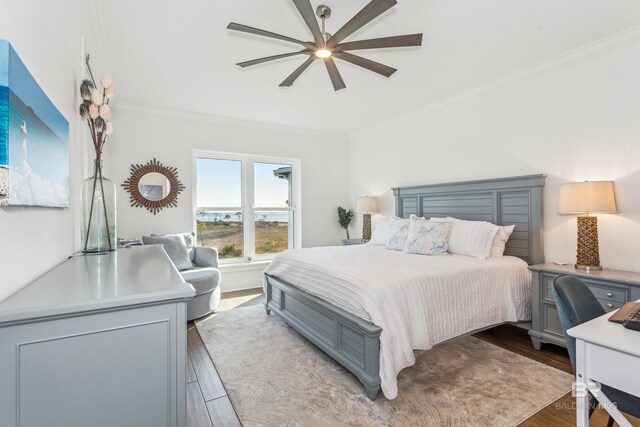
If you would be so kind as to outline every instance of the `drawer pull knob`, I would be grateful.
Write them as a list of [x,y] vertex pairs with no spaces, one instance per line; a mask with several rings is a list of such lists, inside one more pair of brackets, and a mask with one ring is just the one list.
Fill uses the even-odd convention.
[[613,306],[613,304],[611,303],[607,303],[607,307],[610,308],[614,307]]
[[611,292],[607,292],[606,296],[609,297],[613,297],[613,294]]

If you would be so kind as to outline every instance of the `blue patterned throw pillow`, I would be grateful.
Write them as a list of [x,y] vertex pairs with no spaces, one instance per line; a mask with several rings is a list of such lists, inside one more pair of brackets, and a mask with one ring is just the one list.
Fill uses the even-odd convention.
[[389,223],[389,239],[386,245],[386,249],[401,251],[404,249],[406,242],[409,230],[410,220],[392,216]]
[[405,246],[403,249],[404,253],[408,253],[426,255],[443,255],[447,254],[447,243],[453,223],[449,222],[442,222],[428,221],[422,218],[412,217],[410,221],[409,230]]

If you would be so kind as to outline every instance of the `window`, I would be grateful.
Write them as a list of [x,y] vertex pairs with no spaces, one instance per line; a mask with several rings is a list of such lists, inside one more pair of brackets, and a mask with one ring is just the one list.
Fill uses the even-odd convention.
[[290,248],[299,247],[300,229],[298,196],[299,186],[299,161],[294,159],[284,159],[267,157],[204,152],[194,152],[195,174],[194,202],[195,206],[195,225],[198,245],[218,247],[220,259],[240,261],[271,257],[277,253]]

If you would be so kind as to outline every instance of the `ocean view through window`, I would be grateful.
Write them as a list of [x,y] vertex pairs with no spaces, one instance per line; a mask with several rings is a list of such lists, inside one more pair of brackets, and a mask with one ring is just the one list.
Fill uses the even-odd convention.
[[230,261],[250,261],[255,258],[268,258],[279,252],[296,246],[296,229],[299,229],[297,196],[299,177],[299,168],[297,159],[281,159],[268,157],[243,155],[230,155],[226,153],[199,153],[194,153],[195,177],[194,208],[197,245],[214,247],[218,249],[220,259]]

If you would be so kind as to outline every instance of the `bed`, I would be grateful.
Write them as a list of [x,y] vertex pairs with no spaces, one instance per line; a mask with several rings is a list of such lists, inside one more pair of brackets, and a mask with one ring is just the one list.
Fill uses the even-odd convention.
[[[265,272],[266,312],[278,314],[291,326],[351,372],[363,383],[368,397],[374,401],[381,387],[386,398],[394,398],[397,393],[395,378],[400,369],[413,364],[413,349],[428,349],[437,344],[473,331],[509,321],[524,320],[530,313],[528,264],[543,262],[542,247],[542,204],[543,174],[520,177],[394,188],[396,216],[408,218],[412,214],[426,218],[450,216],[462,219],[488,221],[499,225],[515,224],[514,232],[507,243],[503,259],[480,260],[454,255],[441,257],[411,256],[371,245],[329,248],[316,248],[292,251],[274,261]],[[421,316],[420,321],[407,317],[406,312]],[[429,297],[414,297],[429,288]],[[349,266],[348,271],[340,267],[341,263]]]

